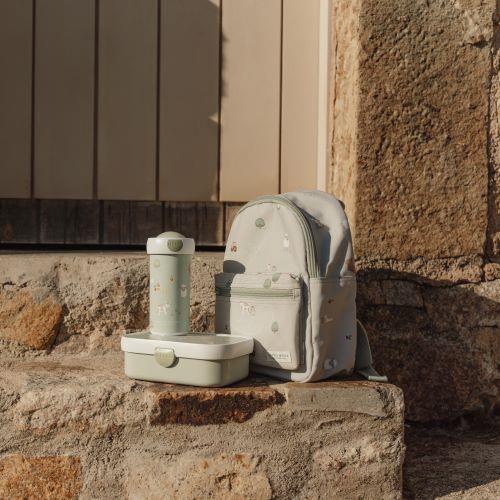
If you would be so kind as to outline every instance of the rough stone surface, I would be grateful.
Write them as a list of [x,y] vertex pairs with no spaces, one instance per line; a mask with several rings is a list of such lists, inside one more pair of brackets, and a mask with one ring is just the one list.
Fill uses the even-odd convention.
[[[396,401],[392,398],[386,399],[391,394],[384,391],[380,392],[380,386],[364,381],[359,380],[346,382],[339,381],[333,386],[328,382],[320,382],[303,384],[299,383],[287,383],[286,388],[286,397],[291,408],[313,411],[318,410],[327,410],[341,412],[346,411],[350,412],[354,411],[378,417],[388,417],[392,411],[402,412],[404,407],[397,407],[401,400]],[[325,388],[330,389],[325,392]]]
[[361,277],[365,274],[376,275],[381,279],[388,279],[397,278],[404,279],[408,277],[418,282],[439,285],[466,283],[475,283],[484,281],[487,270],[490,275],[492,264],[486,263],[483,257],[476,255],[453,258],[429,259],[419,258],[401,261],[394,259],[357,259],[356,265]]
[[[272,498],[272,489],[268,478],[262,467],[259,468],[260,458],[247,453],[223,454],[212,456],[200,457],[195,454],[187,454],[175,462],[167,461],[158,464],[156,460],[143,461],[139,464],[131,464],[127,478],[126,489],[130,498],[207,498],[208,494],[212,498],[236,500],[242,500],[247,498],[267,500]],[[151,470],[156,470],[152,481]]]
[[407,448],[404,470],[404,498],[419,499],[492,500],[500,498],[500,422],[496,420],[485,424],[469,426],[465,420],[460,426],[446,427],[405,426],[405,440]]
[[39,301],[33,295],[26,291],[21,290],[13,292],[0,290],[0,338],[14,341],[36,349],[45,349],[51,346],[58,333],[62,318],[62,306],[52,297],[46,297]]
[[377,369],[390,377],[390,381],[403,388],[406,401],[406,419],[417,421],[451,420],[469,412],[493,413],[500,403],[500,280],[450,286],[436,286],[412,281],[390,280],[391,286],[387,286],[388,281],[380,278],[380,273],[364,273],[359,282],[358,312],[367,329],[371,342]]
[[80,461],[78,457],[66,456],[27,456],[20,454],[12,454],[0,459],[0,498],[11,499],[70,499],[77,498],[82,486]]
[[489,210],[487,252],[490,258],[494,258],[498,263],[500,260],[500,9],[497,9],[493,18],[494,26],[494,34],[492,46],[492,65],[489,104],[490,108],[489,137],[490,166],[489,193]]
[[496,4],[495,0],[464,0],[449,2],[368,0],[360,2],[358,73],[359,109],[356,127],[356,153],[355,200],[353,226],[357,257],[406,260],[418,257],[441,258],[482,254],[485,246],[488,215],[488,141],[487,132],[493,27],[492,19]]
[[331,97],[330,116],[331,128],[330,132],[331,140],[330,162],[333,167],[329,169],[327,182],[330,192],[334,193],[344,203],[349,219],[353,224],[355,219],[356,197],[356,181],[358,162],[357,154],[359,110],[359,16],[361,6],[361,2],[357,0],[334,0],[331,4],[331,36],[332,58],[330,76],[330,93]]
[[377,367],[405,390],[408,418],[419,421],[450,420],[469,412],[491,413],[499,404],[500,240],[500,189],[499,54],[500,40],[498,0],[460,0],[447,2],[371,0],[334,0],[332,9],[331,134],[332,154],[327,189],[344,201],[352,229],[358,274],[358,311],[369,332]]
[[[16,341],[23,345],[38,349],[46,349],[53,343],[56,351],[73,352],[119,349],[119,338],[124,331],[145,328],[148,321],[148,285],[149,279],[148,260],[144,253],[112,253],[89,252],[84,254],[67,253],[31,254],[0,254],[0,337]],[[214,331],[214,308],[213,275],[222,269],[222,254],[216,253],[195,255],[192,265],[191,324],[192,331]]]
[[253,417],[256,412],[261,411],[278,404],[283,404],[284,398],[280,392],[267,386],[267,384],[260,385],[258,380],[252,380],[249,388],[247,381],[231,387],[214,390],[205,390],[200,397],[200,390],[178,386],[157,384],[149,389],[152,396],[150,407],[149,420],[152,425],[163,425],[167,423],[177,423],[194,425],[221,424],[229,422],[243,422]]
[[[9,488],[23,488],[22,477],[16,476],[11,456],[36,457],[78,457],[79,462],[68,462],[69,458],[54,459],[54,463],[74,470],[74,484],[81,485],[80,499],[116,498],[330,498],[334,497],[401,498],[401,469],[404,455],[402,391],[391,385],[348,381],[323,383],[315,387],[314,398],[319,404],[312,407],[301,406],[291,395],[300,388],[264,378],[250,379],[233,388],[224,389],[182,388],[130,380],[123,375],[123,362],[121,353],[68,355],[39,353],[35,356],[18,357],[5,352],[0,357],[0,464],[7,464],[12,472],[7,477]],[[187,415],[181,418],[158,418],[158,415]],[[189,403],[182,395],[189,395]]]
[[[500,288],[495,265],[484,259],[464,259],[460,260],[358,261],[358,311],[369,332],[377,368],[405,390],[409,419],[421,421],[452,419],[466,412],[477,411],[491,412],[499,403],[499,390]],[[26,270],[24,254],[0,256],[0,273],[4,296],[19,294],[39,300],[53,300],[62,305],[62,320],[52,353],[104,352],[117,349],[123,329],[145,326],[147,319],[147,260],[136,253],[112,254],[52,255],[29,257],[35,263]],[[161,404],[150,414],[151,422],[171,422],[177,420],[195,423],[199,415],[210,416],[217,422],[244,420],[280,398],[266,387],[260,391],[240,392],[240,412],[236,415],[226,403],[231,400],[222,391],[206,396],[206,401],[192,400],[189,391],[150,391],[150,398],[165,402],[165,410],[161,410]],[[214,312],[213,274],[220,268],[221,254],[206,254],[196,257],[193,265],[192,328],[203,331],[210,330]],[[37,353],[20,344],[0,339],[0,351],[35,360]],[[54,414],[52,426],[57,426],[74,414],[70,410],[73,404],[85,414],[85,398],[77,404],[67,392],[60,395],[69,410],[62,415]],[[51,363],[46,370],[46,380],[52,381],[61,376],[71,383],[71,368]],[[99,381],[88,392],[88,397],[107,398]],[[48,383],[45,412],[49,412],[55,397]],[[132,387],[118,383],[121,392],[115,395],[118,402]],[[0,311],[11,310],[8,301],[0,301]],[[16,332],[33,332],[32,322],[24,329],[16,327]],[[19,422],[25,422],[27,415],[19,414]],[[96,414],[93,425],[102,426]],[[36,423],[38,412],[29,417]],[[115,405],[115,399],[109,398],[108,405]],[[35,324],[41,324],[40,318],[34,318]],[[29,398],[24,403],[29,408]]]

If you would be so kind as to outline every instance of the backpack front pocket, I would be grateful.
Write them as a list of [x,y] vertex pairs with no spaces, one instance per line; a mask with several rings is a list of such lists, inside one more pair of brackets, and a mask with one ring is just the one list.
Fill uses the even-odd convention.
[[216,331],[222,333],[230,333],[254,338],[254,354],[251,358],[252,363],[269,367],[295,370],[300,366],[302,354],[301,323],[302,281],[300,277],[284,273],[264,274],[244,274],[222,273],[215,276],[216,294]]

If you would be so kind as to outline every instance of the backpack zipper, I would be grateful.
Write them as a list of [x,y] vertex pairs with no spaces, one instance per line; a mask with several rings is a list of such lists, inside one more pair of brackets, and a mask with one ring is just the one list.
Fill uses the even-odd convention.
[[229,297],[234,296],[242,296],[260,298],[260,297],[267,298],[289,298],[293,299],[299,297],[300,292],[300,288],[288,289],[281,289],[267,290],[256,288],[235,287],[231,287],[231,285],[223,286],[217,286],[215,288],[217,296]]
[[291,201],[283,195],[269,195],[260,197],[248,203],[241,208],[238,213],[240,213],[247,208],[258,204],[267,203],[276,203],[280,205],[285,206],[290,209],[295,216],[302,230],[304,237],[306,249],[306,258],[309,276],[312,278],[320,277],[320,272],[318,263],[316,246],[309,221],[300,209]]

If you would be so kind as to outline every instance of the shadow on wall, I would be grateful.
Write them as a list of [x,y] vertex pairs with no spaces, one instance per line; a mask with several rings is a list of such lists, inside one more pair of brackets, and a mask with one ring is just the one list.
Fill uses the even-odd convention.
[[434,499],[450,495],[456,498],[498,498],[500,482],[500,420],[487,427],[483,426],[468,428],[425,428],[421,426],[408,426],[405,430],[405,439],[407,446],[404,468],[404,490],[403,495],[405,499]]
[[500,409],[500,374],[499,370],[500,350],[500,280],[460,285],[438,281],[424,280],[417,274],[396,272],[383,269],[371,269],[358,272],[358,315],[366,327],[371,341],[375,365],[378,371],[388,376],[390,381],[403,388],[405,396],[406,418],[410,421],[426,422],[452,420],[466,413],[492,414]]

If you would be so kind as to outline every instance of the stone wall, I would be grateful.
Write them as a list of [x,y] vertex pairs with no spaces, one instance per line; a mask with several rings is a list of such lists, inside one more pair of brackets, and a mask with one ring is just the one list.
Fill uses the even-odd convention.
[[128,379],[123,372],[122,353],[79,355],[38,354],[21,358],[9,357],[4,351],[0,361],[0,498],[158,499],[163,498],[265,499],[278,498],[338,498],[401,499],[401,472],[404,455],[403,432],[403,402],[401,390],[391,385],[365,382],[328,382],[317,384],[280,384],[261,378],[253,378],[229,388],[211,389],[155,384]]
[[[452,419],[466,412],[490,412],[499,406],[500,365],[500,200],[499,53],[498,6],[495,0],[463,0],[431,2],[424,0],[357,0],[350,2],[333,0],[334,75],[332,85],[332,160],[329,189],[345,201],[352,225],[359,277],[358,311],[370,334],[378,367],[406,391],[407,419],[423,421]],[[344,106],[347,101],[353,107],[345,118]],[[342,58],[342,53],[350,55],[348,62]]]
[[[82,254],[74,253],[44,253],[30,254],[16,253],[2,255],[0,269],[0,343],[0,353],[5,350],[27,349],[50,350],[58,353],[101,352],[119,349],[121,336],[125,331],[146,328],[149,315],[149,274],[148,259],[145,253],[86,252]],[[213,284],[214,274],[222,270],[222,254],[218,253],[196,254],[192,261],[191,320],[192,331],[213,331],[215,296]]]

